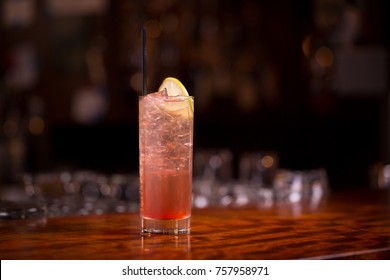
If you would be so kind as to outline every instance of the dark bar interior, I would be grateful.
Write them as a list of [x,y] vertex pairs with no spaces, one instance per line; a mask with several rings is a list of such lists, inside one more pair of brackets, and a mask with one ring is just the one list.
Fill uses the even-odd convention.
[[[281,167],[294,169],[327,168],[333,188],[364,187],[369,185],[369,171],[376,163],[388,161],[387,130],[388,59],[387,55],[389,35],[385,26],[387,1],[301,1],[299,5],[292,1],[238,1],[232,2],[210,1],[163,2],[151,1],[147,4],[135,1],[110,1],[92,11],[73,11],[68,7],[36,0],[30,18],[4,18],[1,30],[1,77],[0,114],[3,127],[10,123],[17,126],[15,136],[21,141],[20,164],[15,168],[34,172],[66,167],[113,171],[137,171],[138,162],[137,123],[137,102],[140,91],[140,28],[146,21],[155,31],[150,46],[158,45],[159,52],[149,56],[149,89],[156,89],[164,76],[176,76],[182,79],[196,99],[195,148],[226,148],[232,150],[236,159],[245,151],[273,150],[279,154]],[[11,133],[2,128],[1,143],[5,147]],[[7,12],[5,3],[2,8],[3,15]]]
[[[216,0],[162,1],[92,0],[79,5],[82,1],[30,0],[16,1],[9,0],[0,2],[0,188],[3,199],[21,185],[26,190],[26,177],[59,172],[93,172],[114,180],[119,173],[136,177],[139,170],[138,119],[138,100],[142,90],[142,71],[141,28],[147,28],[147,92],[155,92],[165,77],[177,77],[195,98],[194,135],[194,176],[198,175],[196,157],[206,152],[229,152],[229,171],[219,171],[221,181],[239,182],[243,175],[243,157],[248,154],[269,153],[278,170],[293,172],[324,171],[328,193],[336,193],[336,202],[331,202],[330,209],[343,209],[342,200],[358,205],[360,200],[338,193],[385,191],[386,197],[390,186],[390,146],[389,0],[311,0],[295,1],[252,0],[230,1]],[[198,217],[211,218],[201,208],[205,205],[217,205],[198,199],[196,204],[194,223],[201,228],[201,235],[207,236],[207,224]],[[244,252],[241,258],[282,258],[269,252]],[[387,251],[367,258],[389,258],[389,234],[382,233],[382,239]],[[50,251],[40,255],[10,254],[8,258],[50,258]],[[118,258],[154,258],[132,251],[131,255],[119,254]],[[384,201],[376,194],[372,201],[377,201],[388,210],[389,201]],[[314,257],[294,251],[287,258]],[[85,229],[70,216],[65,219],[76,228]],[[197,254],[195,249],[194,258],[218,258],[218,256]],[[262,210],[278,217],[278,210]],[[234,205],[227,197],[221,204]],[[319,255],[330,255],[330,250],[324,249]],[[221,257],[235,258],[229,251]],[[122,220],[114,215],[113,220],[119,225]],[[190,236],[186,243],[198,244]],[[274,177],[267,178],[266,182],[273,184]],[[185,254],[179,254],[177,258],[188,258]],[[132,207],[130,216],[138,212]],[[97,228],[100,221],[94,216]],[[108,257],[99,253],[96,258]],[[287,222],[279,228],[289,227]],[[75,258],[71,253],[64,257]],[[55,229],[49,224],[48,231]]]

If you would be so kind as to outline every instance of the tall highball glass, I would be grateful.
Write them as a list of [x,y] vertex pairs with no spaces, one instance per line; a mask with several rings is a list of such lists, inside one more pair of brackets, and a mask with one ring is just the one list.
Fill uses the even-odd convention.
[[139,138],[140,160],[140,201],[141,233],[176,234],[189,233],[192,203],[192,169],[193,147],[193,130],[194,116],[193,109],[194,101],[192,96],[169,96],[163,91],[140,96],[139,103]]

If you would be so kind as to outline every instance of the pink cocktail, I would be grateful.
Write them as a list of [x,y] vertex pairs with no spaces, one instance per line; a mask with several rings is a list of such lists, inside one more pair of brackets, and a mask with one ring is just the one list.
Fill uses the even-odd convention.
[[140,158],[140,183],[141,205],[140,209],[142,233],[158,233],[169,234],[188,233],[190,229],[190,223],[192,200],[192,164],[193,142],[193,98],[189,96],[167,96],[166,90],[141,97],[139,101],[139,136]]

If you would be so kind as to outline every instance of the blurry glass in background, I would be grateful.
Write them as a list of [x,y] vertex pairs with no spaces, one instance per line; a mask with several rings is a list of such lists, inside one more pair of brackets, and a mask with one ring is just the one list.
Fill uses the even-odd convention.
[[214,150],[202,149],[196,151],[194,155],[194,177],[198,178],[211,180],[213,181],[226,182],[232,179],[233,175],[233,153],[226,149],[216,149]]
[[374,165],[373,165],[370,171],[370,187],[374,189],[383,189],[390,188],[390,164],[385,165],[381,162]]
[[275,152],[253,152],[251,153],[246,153],[242,155],[240,160],[239,167],[239,180],[252,186],[258,188],[271,188],[273,184],[274,179],[276,172],[279,167],[278,157]]
[[317,203],[328,195],[329,191],[328,177],[325,169],[322,168],[318,169],[303,171],[278,170],[274,182],[275,200],[279,202],[294,203],[298,202],[313,203]]
[[[293,208],[297,215],[302,211],[316,211],[323,201],[325,201],[329,192],[329,185],[327,173],[324,168],[308,170],[291,170],[279,168],[279,156],[274,152],[267,151],[261,152],[246,152],[239,156],[238,163],[238,179],[234,175],[234,161],[233,152],[227,149],[205,149],[194,152],[193,203],[193,208],[224,207],[240,208],[245,207],[255,207],[262,209],[285,205]],[[2,191],[2,197],[7,199],[7,203],[0,203],[0,216],[3,220],[76,215],[100,215],[106,213],[114,213],[137,212],[139,208],[139,175],[125,174],[114,174],[108,175],[97,171],[85,170],[68,171],[64,170],[42,173],[26,173],[23,177],[23,191],[19,188],[9,188],[8,194]]]
[[233,153],[226,149],[221,150],[206,150],[196,152],[194,156],[194,175],[193,192],[194,208],[221,207],[257,207],[261,209],[267,208],[277,205],[291,205],[295,204],[300,205],[303,210],[315,211],[318,207],[327,197],[330,190],[327,172],[325,168],[314,169],[310,170],[292,170],[280,168],[278,154],[272,151],[256,152],[245,152],[239,156],[238,176],[235,180],[234,175]]
[[65,171],[60,172],[55,172],[32,174],[28,174],[24,175],[24,185],[26,193],[33,201],[39,201],[47,206],[49,216],[83,215],[113,213],[134,212],[138,211],[139,205],[139,182],[138,177],[134,175],[120,174],[107,175],[92,171],[77,171],[73,172]]
[[236,187],[237,205],[253,203],[258,204],[265,207],[272,206],[274,197],[273,189],[275,176],[279,166],[279,160],[276,152],[268,151],[256,152],[245,153],[241,156],[239,164],[239,182],[243,185]]
[[231,203],[230,199],[231,193],[231,182],[233,178],[233,155],[231,151],[224,149],[209,150],[200,150],[194,151],[194,172],[193,176],[194,180],[193,185],[193,205],[197,208],[203,208],[215,205],[223,205],[227,206]]

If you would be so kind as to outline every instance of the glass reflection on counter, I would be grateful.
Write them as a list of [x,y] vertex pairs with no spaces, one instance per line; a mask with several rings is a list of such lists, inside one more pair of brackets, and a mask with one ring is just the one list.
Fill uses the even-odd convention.
[[170,254],[177,254],[180,259],[191,259],[191,235],[178,234],[180,235],[141,235],[141,241],[142,255],[149,259],[151,255],[152,257],[158,259],[165,259],[165,254],[169,248]]

